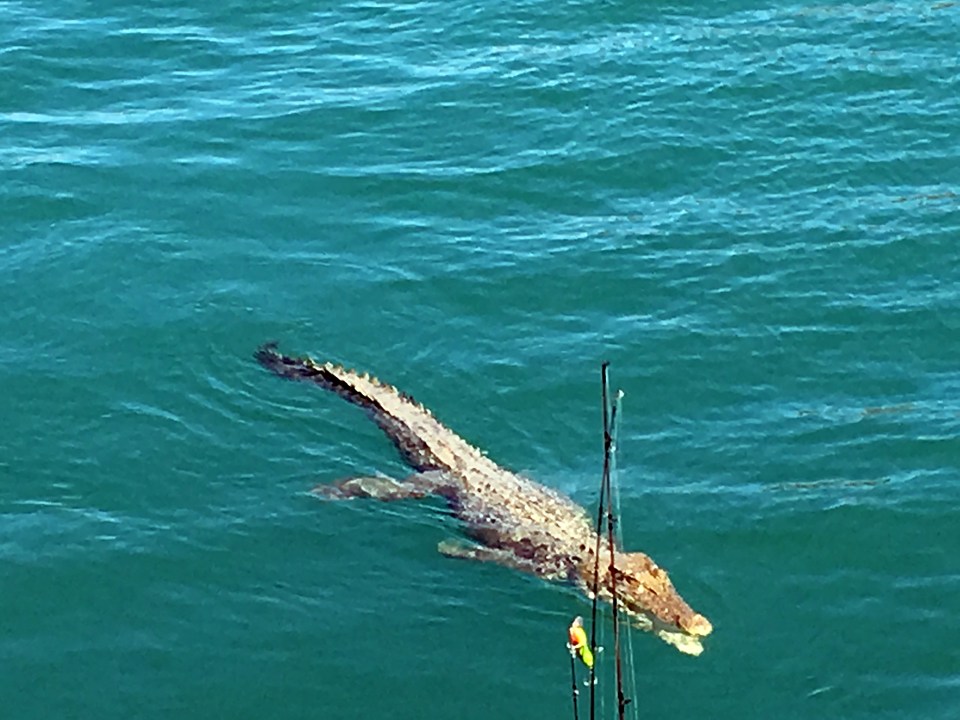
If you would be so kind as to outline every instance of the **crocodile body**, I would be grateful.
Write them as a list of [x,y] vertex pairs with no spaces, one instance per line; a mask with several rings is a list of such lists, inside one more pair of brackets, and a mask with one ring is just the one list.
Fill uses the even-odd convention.
[[[585,510],[563,494],[503,468],[437,420],[428,409],[387,383],[338,365],[280,354],[272,343],[261,347],[254,356],[262,365],[283,378],[312,382],[365,409],[416,473],[400,482],[385,477],[351,478],[331,485],[322,485],[313,492],[328,499],[368,497],[386,500],[437,495],[445,498],[476,544],[442,543],[440,550],[450,556],[493,561],[552,580],[572,582],[589,595],[595,584],[597,533]],[[639,620],[639,624],[688,654],[698,654],[703,650],[698,638],[711,633],[712,627],[705,617],[693,611],[674,588],[666,572],[643,553],[617,550],[612,564],[608,552],[602,550],[597,595],[609,601],[614,586],[621,607]],[[609,582],[611,565],[617,582]]]

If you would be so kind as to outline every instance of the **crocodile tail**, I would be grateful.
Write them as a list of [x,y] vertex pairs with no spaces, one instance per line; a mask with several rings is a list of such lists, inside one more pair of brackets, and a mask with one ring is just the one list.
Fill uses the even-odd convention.
[[308,381],[334,393],[365,410],[396,446],[407,463],[419,471],[442,469],[446,466],[439,460],[420,436],[420,432],[429,432],[435,437],[442,437],[447,445],[458,444],[460,452],[479,457],[479,453],[437,421],[430,412],[411,397],[376,379],[330,363],[319,364],[308,357],[297,358],[284,355],[277,350],[276,343],[271,342],[260,347],[254,354],[255,359],[266,368],[283,378]]
[[327,364],[321,365],[308,358],[299,358],[288,356],[277,351],[277,342],[269,342],[258,348],[254,355],[255,359],[265,368],[286,379],[310,381],[325,389],[333,392],[349,401],[375,413],[384,411],[379,403],[368,395],[361,392],[338,373],[334,372],[334,368]]

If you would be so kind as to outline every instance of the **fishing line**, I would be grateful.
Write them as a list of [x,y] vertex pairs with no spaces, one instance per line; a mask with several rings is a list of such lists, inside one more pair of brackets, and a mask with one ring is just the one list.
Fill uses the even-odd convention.
[[[622,400],[624,395],[622,391],[618,391],[614,401],[612,416],[614,420],[612,427],[613,442],[611,451],[610,486],[610,499],[618,518],[622,518],[619,465],[617,461],[620,444],[620,429],[622,422]],[[625,637],[628,693],[631,699],[637,698],[637,684],[633,648],[633,625],[628,618],[625,624]],[[616,527],[617,540],[622,548],[626,547],[622,523]],[[637,720],[639,707],[637,703],[628,701],[631,706],[631,717]]]
[[[611,468],[613,460],[613,439],[610,428],[616,424],[616,420],[618,404],[614,403],[609,414],[609,422],[605,422],[604,445],[604,463],[603,480],[608,498],[607,517],[607,536],[610,564],[608,572],[610,586],[617,694],[618,720],[624,720],[624,710],[630,699],[625,696],[623,689],[623,678],[622,657],[620,645],[620,611],[617,590],[617,581],[615,529],[618,521],[613,509],[614,498],[611,486]],[[607,420],[607,409],[609,405],[605,402],[605,420]],[[606,401],[606,381],[604,387],[604,397]]]

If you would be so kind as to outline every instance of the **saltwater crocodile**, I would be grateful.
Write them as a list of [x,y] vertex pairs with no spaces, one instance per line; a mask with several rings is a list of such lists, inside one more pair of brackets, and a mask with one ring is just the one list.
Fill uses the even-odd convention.
[[[573,583],[589,596],[594,585],[597,534],[586,511],[563,494],[504,469],[437,420],[431,412],[408,395],[372,377],[328,362],[320,364],[311,359],[284,356],[273,343],[262,346],[254,355],[261,364],[281,377],[312,382],[365,409],[416,473],[399,482],[386,477],[356,477],[317,487],[313,493],[326,499],[369,498],[389,500],[437,495],[444,498],[476,544],[449,541],[440,544],[440,551],[448,556],[496,562],[551,580]],[[608,551],[601,550],[599,597],[611,600],[610,586],[615,585],[619,606],[635,618],[637,623],[688,654],[698,655],[703,648],[699,638],[712,632],[712,625],[704,616],[693,611],[675,589],[666,572],[644,553],[616,551],[611,565]],[[611,568],[617,582],[610,583]]]

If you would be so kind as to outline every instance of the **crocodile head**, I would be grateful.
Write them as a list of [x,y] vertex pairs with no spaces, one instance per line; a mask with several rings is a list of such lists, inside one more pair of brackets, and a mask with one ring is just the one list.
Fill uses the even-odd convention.
[[[648,556],[640,552],[627,553],[617,553],[614,567],[615,587],[618,605],[630,615],[651,621],[659,635],[664,630],[677,629],[693,639],[711,634],[713,627],[709,620],[691,608],[675,589],[666,571],[660,567]],[[599,582],[599,596],[608,601],[612,599],[609,559],[601,557],[601,565]],[[584,568],[583,577],[588,590],[593,587],[593,568]]]

